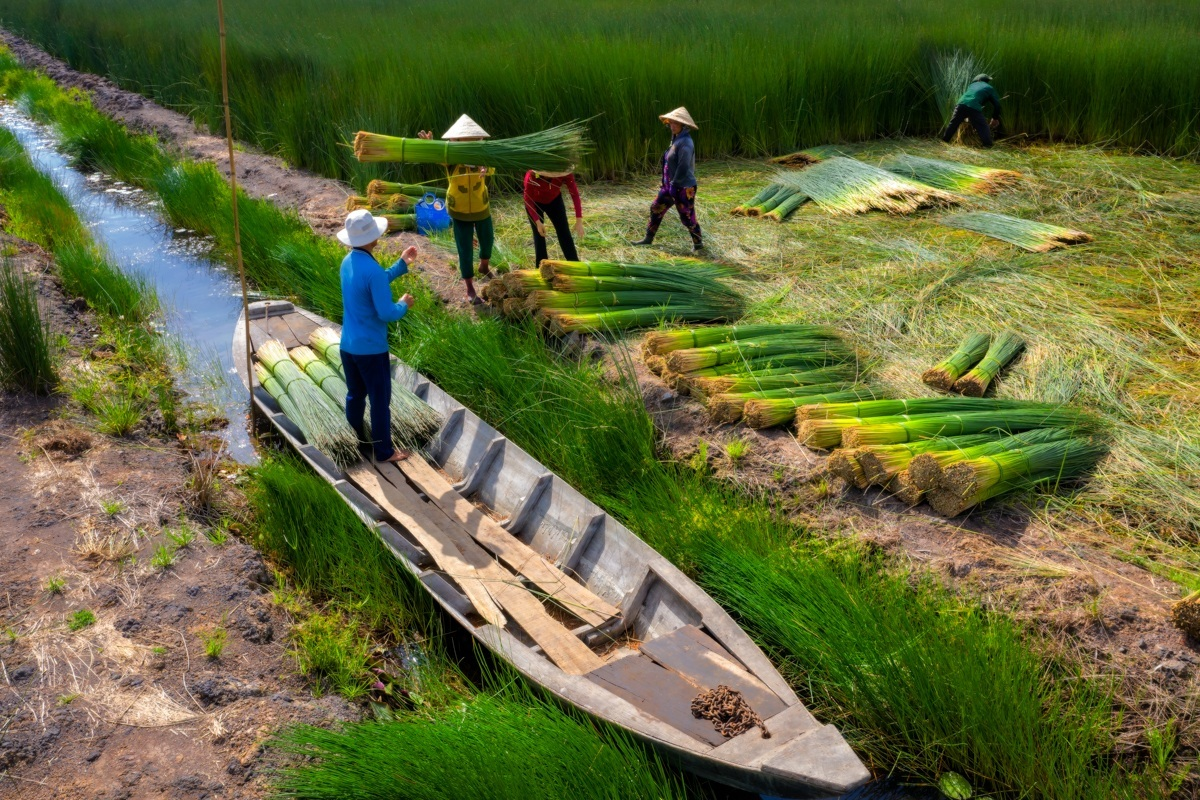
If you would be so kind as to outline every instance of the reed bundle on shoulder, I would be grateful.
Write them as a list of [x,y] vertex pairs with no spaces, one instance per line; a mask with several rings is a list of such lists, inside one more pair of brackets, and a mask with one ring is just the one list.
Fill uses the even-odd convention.
[[940,189],[959,192],[993,193],[1018,182],[1022,177],[1019,172],[981,167],[954,162],[902,154],[894,157],[881,165],[883,169]]
[[358,439],[346,421],[342,409],[310,378],[291,359],[286,348],[277,340],[270,340],[258,347],[254,354],[277,382],[279,388],[290,400],[295,416],[287,415],[300,429],[308,442],[344,467],[359,460]]
[[483,165],[509,170],[571,171],[590,148],[585,122],[573,121],[546,130],[512,138],[471,141],[430,140],[390,136],[362,131],[358,132],[354,141],[354,154],[360,162],[378,162],[387,161],[430,164],[461,165]]
[[926,384],[944,391],[951,391],[957,380],[984,357],[991,342],[990,334],[975,333],[965,337],[951,356],[924,372],[921,380]]
[[1092,236],[1083,232],[1049,224],[1032,221],[990,212],[969,212],[945,217],[939,222],[946,226],[970,231],[1008,242],[1031,252],[1046,252],[1060,247],[1092,241]]
[[369,182],[367,189],[368,197],[373,196],[403,195],[412,198],[421,198],[428,192],[440,198],[446,198],[446,188],[438,186],[401,183],[376,179]]
[[978,458],[958,462],[946,469],[937,487],[927,493],[927,501],[937,513],[952,518],[985,500],[1011,492],[1042,486],[1052,487],[1064,482],[1080,478],[1094,467],[1108,450],[1102,443],[1086,438],[1067,438],[1041,444],[1034,444]]
[[996,337],[991,343],[986,353],[978,364],[956,381],[953,386],[954,390],[966,396],[981,398],[992,381],[999,373],[1025,346],[1024,340],[1015,334],[1005,333]]
[[878,209],[893,214],[907,214],[922,208],[951,205],[958,202],[958,198],[945,191],[910,181],[892,173],[850,158],[834,156],[803,170],[779,173],[776,180],[811,199],[824,209],[835,214],[855,214]]

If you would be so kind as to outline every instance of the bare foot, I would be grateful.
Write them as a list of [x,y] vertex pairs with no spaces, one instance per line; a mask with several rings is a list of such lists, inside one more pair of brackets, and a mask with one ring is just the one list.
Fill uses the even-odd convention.
[[407,459],[412,455],[409,452],[397,449],[389,458],[385,459],[382,463],[397,463]]

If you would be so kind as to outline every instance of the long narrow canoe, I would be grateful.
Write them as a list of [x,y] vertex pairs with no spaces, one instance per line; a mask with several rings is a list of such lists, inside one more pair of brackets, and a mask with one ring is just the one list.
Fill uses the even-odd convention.
[[[446,611],[488,649],[555,696],[650,743],[682,767],[722,783],[755,792],[792,797],[822,797],[844,793],[867,782],[871,776],[835,727],[818,722],[747,634],[698,586],[628,529],[419,373],[394,359],[394,373],[443,416],[444,424],[425,452],[397,465],[361,463],[344,471],[308,442],[271,396],[256,386],[253,399],[259,410],[317,473],[324,477]],[[253,302],[249,309],[252,350],[273,338],[290,348],[306,344],[313,329],[335,324],[286,301]],[[722,685],[736,689],[765,723],[769,738],[757,727],[727,738],[707,719],[694,716],[690,707],[697,695]],[[233,342],[234,360],[246,384],[244,320],[238,319]]]

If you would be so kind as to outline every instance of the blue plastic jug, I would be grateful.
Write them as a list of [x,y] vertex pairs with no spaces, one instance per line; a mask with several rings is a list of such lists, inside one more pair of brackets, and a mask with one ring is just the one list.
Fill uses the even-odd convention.
[[427,234],[433,231],[446,230],[450,225],[450,219],[444,199],[438,197],[431,192],[427,192],[415,206],[415,217],[416,227],[419,233]]

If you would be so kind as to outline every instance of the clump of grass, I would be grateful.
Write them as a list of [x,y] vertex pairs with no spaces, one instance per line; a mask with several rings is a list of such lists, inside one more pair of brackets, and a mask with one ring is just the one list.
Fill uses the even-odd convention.
[[566,710],[516,686],[495,695],[481,695],[458,705],[404,718],[388,724],[355,723],[334,730],[303,725],[282,734],[275,746],[290,757],[279,778],[278,787],[285,795],[330,800],[347,797],[378,798],[393,797],[398,784],[415,796],[448,800],[464,796],[563,798],[606,800],[617,797],[644,800],[671,800],[685,796],[684,785],[653,756],[627,736],[607,729],[599,737],[593,723],[577,712]]
[[55,575],[48,578],[44,587],[47,594],[52,595],[60,595],[64,593],[67,587],[67,581],[60,575]]
[[88,609],[80,609],[70,616],[67,623],[68,629],[73,632],[77,632],[93,625],[96,621],[95,613]]
[[205,630],[199,632],[199,637],[201,641],[205,655],[211,660],[215,660],[219,659],[227,643],[227,630],[221,626],[215,626],[215,627]]
[[119,386],[116,392],[103,392],[95,397],[88,409],[97,416],[97,428],[103,433],[117,437],[129,437],[142,421],[145,413],[143,406],[128,392]]
[[751,447],[748,441],[741,439],[734,439],[725,444],[725,448],[726,454],[729,459],[732,466],[738,467],[743,460],[748,454]]
[[0,262],[0,386],[40,394],[48,394],[56,388],[59,381],[55,367],[55,342],[49,328],[43,321],[38,304],[36,283],[17,268],[8,258]]
[[166,536],[176,550],[188,548],[195,540],[197,536],[196,531],[184,520],[178,527],[167,529]]
[[180,555],[177,548],[166,544],[160,544],[155,549],[151,558],[151,566],[157,570],[164,571],[172,567],[178,562]]
[[117,268],[106,255],[91,243],[75,242],[58,248],[54,255],[64,290],[67,294],[84,298],[93,309],[102,314],[132,323],[145,322],[157,311],[157,300],[145,281],[131,276]]
[[291,630],[292,652],[301,673],[316,678],[315,690],[318,694],[327,689],[351,700],[359,699],[365,696],[374,680],[370,670],[372,643],[360,628],[358,621],[336,612],[317,612],[313,613]]

